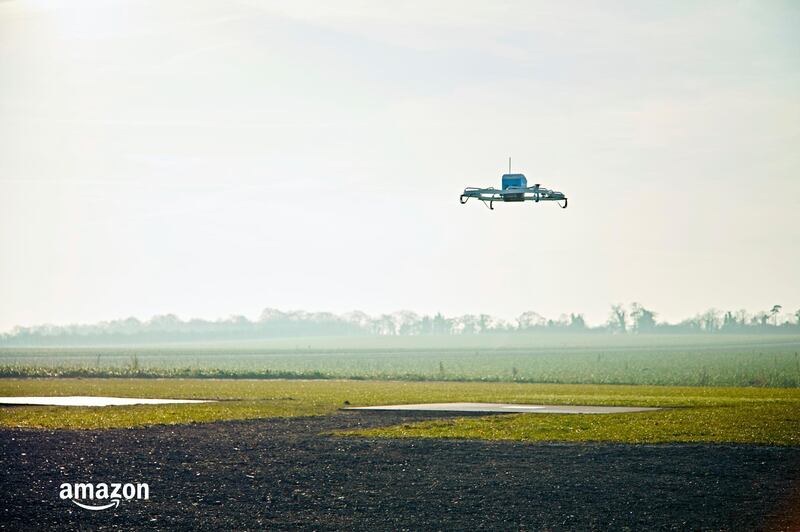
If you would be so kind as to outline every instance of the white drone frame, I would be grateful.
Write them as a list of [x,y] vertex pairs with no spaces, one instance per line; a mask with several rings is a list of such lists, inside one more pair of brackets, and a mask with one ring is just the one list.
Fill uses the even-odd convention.
[[536,184],[530,187],[516,187],[512,186],[504,189],[467,187],[460,197],[460,203],[465,204],[469,199],[474,198],[480,200],[492,210],[494,209],[493,204],[495,201],[506,202],[517,202],[532,201],[537,203],[541,201],[555,201],[562,208],[566,208],[568,203],[567,197],[563,193],[540,187],[540,184]]

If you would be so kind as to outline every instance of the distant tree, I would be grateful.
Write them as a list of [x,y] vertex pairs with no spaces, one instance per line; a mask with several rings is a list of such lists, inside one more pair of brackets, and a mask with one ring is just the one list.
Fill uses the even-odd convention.
[[616,304],[611,306],[611,314],[609,318],[608,325],[611,330],[616,332],[625,333],[627,328],[626,325],[627,314],[622,304]]
[[459,317],[455,321],[455,328],[462,334],[474,334],[479,332],[478,327],[478,318],[473,315],[464,315]]
[[488,331],[493,332],[501,332],[514,330],[514,327],[504,320],[500,318],[494,317],[490,317],[488,324]]
[[569,319],[569,328],[575,330],[585,330],[587,327],[584,318],[583,314],[575,314],[571,313]]
[[[558,319],[548,320],[534,312],[523,312],[512,325],[488,314],[447,317],[441,314],[420,316],[408,310],[373,317],[358,311],[339,315],[328,312],[288,311],[266,308],[256,322],[238,314],[213,321],[196,318],[184,321],[173,314],[160,315],[144,321],[134,318],[103,321],[97,323],[60,325],[46,324],[15,328],[4,334],[0,332],[0,346],[109,344],[142,342],[203,341],[281,337],[375,335],[433,335],[495,333],[507,331],[546,331],[554,333],[589,330],[582,314],[561,314]],[[625,333],[630,330],[638,333],[653,330],[668,332],[732,332],[749,330],[763,334],[800,330],[800,308],[791,315],[782,313],[783,307],[779,305],[753,315],[744,310],[722,312],[712,309],[675,324],[656,322],[656,313],[637,303],[632,303],[627,312],[623,305],[613,305],[606,326],[607,331]]]
[[769,313],[773,318],[774,325],[778,326],[777,325],[777,319],[778,315],[782,309],[782,305],[777,304],[772,307],[772,308],[769,312]]
[[409,311],[400,311],[394,314],[394,315],[398,328],[397,330],[399,335],[415,335],[419,334],[420,318],[416,313]]
[[384,336],[396,335],[396,325],[392,316],[390,315],[384,314],[372,321],[372,332],[377,335]]
[[479,333],[484,333],[488,331],[491,317],[486,314],[480,314],[479,317],[478,328],[479,326]]
[[273,308],[266,308],[260,313],[259,321],[263,322],[270,321],[276,321],[285,318],[285,313]]
[[245,316],[241,315],[232,315],[226,320],[230,323],[235,324],[249,324],[250,322]]
[[429,335],[433,333],[433,323],[429,315],[425,315],[420,322],[419,329],[421,334],[425,335]]
[[745,309],[741,309],[735,313],[735,317],[737,321],[740,326],[746,326],[749,318],[749,314]]
[[342,316],[343,319],[348,323],[355,329],[367,329],[371,318],[365,313],[361,311],[352,311]]
[[737,321],[731,311],[726,311],[723,319],[723,323],[722,328],[725,329],[737,326]]
[[160,331],[167,331],[172,332],[178,330],[181,325],[180,319],[174,314],[167,314],[165,315],[158,315],[154,316],[149,320],[148,325],[152,329]]
[[141,321],[134,317],[130,317],[120,322],[118,326],[118,330],[124,334],[133,334],[137,333],[141,331],[142,325]]
[[437,313],[433,319],[433,328],[434,334],[450,334],[450,323],[441,313]]
[[720,312],[717,310],[712,308],[707,311],[700,316],[700,320],[702,328],[707,332],[714,332],[720,328]]
[[526,311],[517,318],[517,328],[520,330],[529,330],[534,328],[543,326],[546,320],[539,314],[535,312],[531,311]]
[[761,325],[762,327],[767,325],[769,319],[769,315],[764,311],[758,313],[752,317],[752,321],[754,324]]
[[547,329],[554,330],[562,330],[567,328],[571,322],[570,316],[566,314],[560,314],[557,319],[548,319],[545,324]]
[[631,310],[630,315],[633,320],[633,329],[638,333],[651,331],[655,328],[656,324],[655,318],[656,314],[652,311],[647,309],[638,303],[634,302],[631,306]]

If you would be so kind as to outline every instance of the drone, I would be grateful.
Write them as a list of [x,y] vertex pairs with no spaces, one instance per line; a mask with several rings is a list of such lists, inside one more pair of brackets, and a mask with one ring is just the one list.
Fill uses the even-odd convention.
[[502,175],[502,189],[467,187],[460,197],[460,203],[465,204],[469,199],[474,198],[483,202],[490,210],[494,210],[493,203],[497,201],[502,202],[517,202],[532,201],[537,203],[541,201],[555,201],[562,208],[567,208],[567,197],[561,192],[543,188],[538,184],[528,187],[525,175],[511,173],[511,158],[509,158],[509,172]]

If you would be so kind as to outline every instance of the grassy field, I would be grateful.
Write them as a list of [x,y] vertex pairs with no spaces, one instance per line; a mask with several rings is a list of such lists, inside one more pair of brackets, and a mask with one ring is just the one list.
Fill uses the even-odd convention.
[[440,438],[533,441],[594,441],[636,443],[714,442],[783,445],[800,445],[800,401],[787,402],[745,402],[741,405],[692,407],[653,412],[596,416],[564,415],[536,415],[532,414],[493,416],[422,422],[377,429],[350,432],[345,434],[366,437],[411,438]]
[[354,406],[394,403],[443,402],[448,401],[661,406],[670,410],[633,414],[592,416],[524,414],[455,419],[451,421],[425,422],[362,432],[358,434],[373,437],[424,437],[506,439],[532,441],[603,441],[632,443],[681,442],[729,442],[780,445],[800,445],[800,389],[527,384],[510,383],[301,380],[118,379],[0,379],[0,395],[97,395],[218,399],[215,403],[176,405],[150,405],[98,408],[62,407],[0,407],[0,426],[11,427],[90,429],[275,417],[333,414],[347,402]]
[[612,335],[582,334],[498,335],[420,337],[359,337],[284,339],[246,343],[119,347],[56,348],[0,348],[0,377],[184,377],[207,378],[285,378],[411,380],[612,384],[799,387],[800,380],[800,337],[789,335]]

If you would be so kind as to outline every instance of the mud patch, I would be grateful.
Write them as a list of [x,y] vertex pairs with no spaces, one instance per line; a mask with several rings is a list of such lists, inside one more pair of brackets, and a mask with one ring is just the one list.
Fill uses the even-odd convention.
[[[329,432],[453,417],[448,413],[347,411],[339,415],[96,431],[0,429],[0,479],[3,489],[0,529],[29,529],[34,522],[37,528],[101,529],[130,528],[140,529],[401,530],[543,530],[721,530],[790,529],[789,511],[800,477],[800,448],[741,445],[672,444],[666,445],[562,444],[437,440],[342,438],[321,435]],[[108,480],[149,483],[149,501],[126,501],[110,511],[89,512],[58,498],[58,485],[67,483]]]

